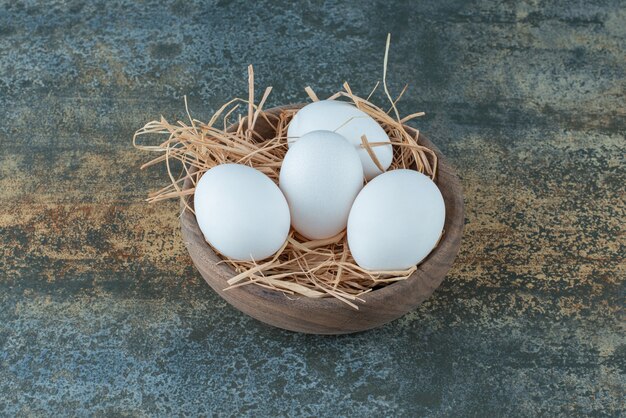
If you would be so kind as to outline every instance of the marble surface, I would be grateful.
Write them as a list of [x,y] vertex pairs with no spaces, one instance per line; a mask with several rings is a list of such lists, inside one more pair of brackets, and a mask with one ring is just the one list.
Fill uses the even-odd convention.
[[[197,416],[207,415],[266,416],[624,416],[626,354],[623,321],[625,262],[626,10],[622,1],[323,1],[122,1],[2,2],[0,12],[0,416]],[[386,32],[394,33],[389,63],[390,90],[397,94],[406,82],[410,87],[399,107],[404,114],[425,110],[427,116],[414,123],[439,146],[459,171],[465,191],[466,229],[460,255],[440,289],[419,309],[376,331],[340,337],[300,335],[265,326],[235,311],[212,292],[192,266],[179,234],[176,201],[150,205],[143,201],[147,192],[165,184],[164,169],[138,170],[150,156],[130,148],[132,132],[161,114],[170,119],[184,118],[183,96],[187,94],[194,117],[205,120],[229,97],[246,95],[246,65],[254,63],[258,86],[274,85],[269,105],[304,101],[306,84],[323,97],[339,89],[346,79],[357,93],[366,94],[381,76]]]

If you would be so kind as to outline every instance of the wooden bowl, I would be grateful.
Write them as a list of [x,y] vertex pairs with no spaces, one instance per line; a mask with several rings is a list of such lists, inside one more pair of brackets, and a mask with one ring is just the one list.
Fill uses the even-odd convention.
[[[464,211],[462,189],[457,175],[436,147],[420,134],[420,142],[436,152],[439,159],[437,183],[445,201],[446,215],[443,238],[434,250],[418,267],[416,272],[406,280],[396,282],[363,295],[364,302],[360,302],[357,310],[334,298],[325,298],[287,297],[282,293],[251,284],[224,291],[227,279],[236,275],[235,271],[224,263],[218,264],[221,259],[206,242],[194,216],[190,211],[183,211],[180,218],[183,238],[186,246],[195,265],[205,280],[220,296],[237,309],[265,323],[288,330],[314,334],[340,334],[357,332],[378,327],[400,317],[413,309],[429,297],[442,282],[459,250],[464,222]],[[259,118],[254,130],[273,136],[270,126]],[[289,108],[299,108],[304,105],[291,105],[267,110],[272,116],[276,116],[283,110]],[[193,207],[192,195],[187,197],[187,203]],[[183,188],[190,188],[192,183],[188,180]],[[405,126],[411,132],[416,132],[413,128]]]

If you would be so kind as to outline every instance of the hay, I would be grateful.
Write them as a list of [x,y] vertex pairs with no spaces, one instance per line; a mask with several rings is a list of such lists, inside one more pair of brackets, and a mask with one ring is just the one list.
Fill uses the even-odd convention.
[[[167,186],[149,194],[147,201],[152,203],[171,198],[181,198],[187,210],[194,211],[187,203],[187,196],[194,194],[194,188],[183,189],[184,182],[189,178],[194,186],[205,171],[219,164],[234,163],[249,165],[267,175],[278,184],[279,172],[283,158],[288,149],[287,126],[298,109],[285,109],[277,115],[262,110],[272,87],[267,88],[258,104],[254,104],[254,72],[251,65],[249,69],[249,99],[235,98],[222,106],[207,123],[193,119],[190,115],[185,97],[185,107],[190,123],[180,122],[173,124],[162,118],[148,123],[134,134],[133,144],[136,148],[162,154],[142,166],[142,169],[160,163],[165,163],[170,181]],[[416,265],[406,270],[377,272],[363,269],[356,264],[349,251],[345,231],[331,238],[322,240],[309,240],[292,230],[282,248],[272,258],[255,261],[235,261],[222,256],[223,262],[232,267],[237,274],[228,281],[228,289],[252,284],[280,291],[288,295],[316,298],[335,297],[356,309],[362,295],[394,281],[407,279],[417,269]],[[390,96],[386,81],[386,69],[390,38],[388,37],[384,63],[383,87],[390,104],[388,112],[369,101],[378,84],[365,100],[353,93],[347,82],[343,84],[344,89],[332,95],[328,99],[349,101],[376,120],[388,134],[394,147],[394,155],[390,169],[405,168],[414,169],[436,179],[437,157],[433,151],[419,144],[419,131],[412,136],[403,125],[408,121],[424,114],[420,112],[401,118],[396,106],[406,87],[395,100]],[[168,136],[165,141],[157,145],[143,145],[138,143],[138,137],[148,134],[160,134]],[[373,151],[374,147],[388,144],[384,142],[371,142],[363,135],[362,145],[381,169]],[[260,119],[272,131],[272,135],[264,135],[254,130]],[[171,161],[179,161],[182,165],[182,175],[174,176]],[[242,108],[248,111],[244,118],[240,114],[234,124],[230,119]],[[312,88],[306,86],[305,91],[313,101],[319,100]]]

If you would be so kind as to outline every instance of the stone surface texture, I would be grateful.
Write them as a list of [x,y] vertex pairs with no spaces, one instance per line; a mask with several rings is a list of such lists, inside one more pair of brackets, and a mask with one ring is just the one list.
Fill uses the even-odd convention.
[[[0,10],[0,416],[200,416],[213,414],[243,416],[624,416],[626,351],[623,321],[625,263],[626,173],[626,9],[622,1],[464,1],[143,1],[3,1]],[[152,156],[130,148],[132,132],[160,115],[172,120],[185,118],[183,95],[196,119],[205,120],[227,99],[247,94],[246,65],[254,64],[259,88],[274,86],[269,106],[306,101],[305,86],[310,84],[321,98],[339,90],[344,79],[362,96],[382,77],[382,58],[387,31],[393,34],[389,65],[389,90],[398,95],[405,82],[411,86],[398,107],[403,114],[424,110],[428,115],[414,123],[440,147],[460,174],[465,192],[466,228],[461,252],[441,288],[419,309],[376,331],[337,337],[301,335],[268,327],[235,311],[212,292],[193,267],[180,238],[176,201],[147,205],[142,199],[167,182],[163,167],[140,171],[138,167]]]

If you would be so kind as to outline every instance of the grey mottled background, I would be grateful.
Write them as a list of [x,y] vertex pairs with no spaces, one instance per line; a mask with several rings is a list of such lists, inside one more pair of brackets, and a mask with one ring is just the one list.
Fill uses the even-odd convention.
[[[622,1],[305,1],[258,1],[140,1],[1,2],[0,12],[0,408],[1,416],[107,415],[156,416],[188,415],[317,416],[624,416],[626,354],[623,319],[625,263],[626,10]],[[356,92],[364,95],[380,77],[386,32],[394,33],[389,65],[391,90],[397,94],[405,82],[411,85],[399,108],[403,114],[425,110],[428,115],[416,123],[448,156],[462,177],[467,208],[466,233],[459,258],[441,288],[419,309],[380,330],[344,337],[320,337],[294,334],[265,326],[233,310],[212,292],[192,266],[179,236],[176,201],[148,206],[141,199],[166,182],[162,168],[141,172],[137,168],[150,157],[129,147],[133,131],[162,114],[171,119],[184,118],[183,95],[188,95],[194,117],[205,120],[229,97],[246,93],[246,65],[255,64],[258,86],[274,85],[270,105],[306,100],[303,87],[309,84],[323,97],[349,81]]]

